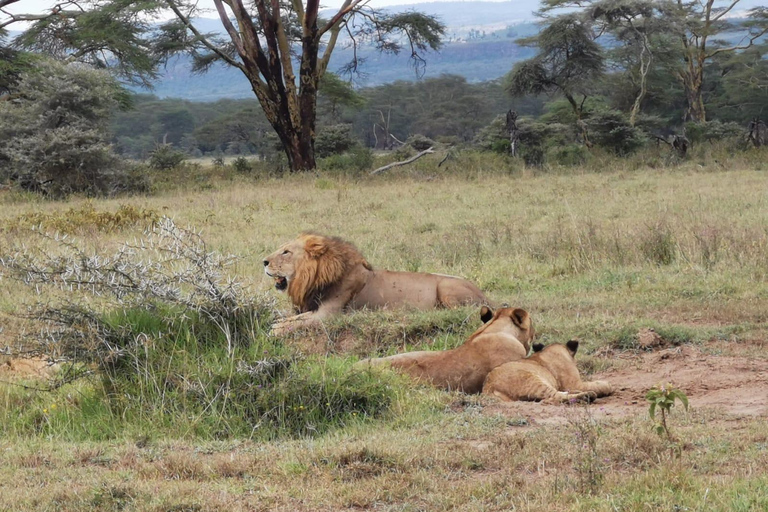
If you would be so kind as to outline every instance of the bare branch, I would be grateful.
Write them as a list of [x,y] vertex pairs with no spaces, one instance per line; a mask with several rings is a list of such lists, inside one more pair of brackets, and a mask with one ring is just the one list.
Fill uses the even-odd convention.
[[394,162],[376,169],[370,172],[369,174],[372,175],[378,174],[391,168],[397,167],[409,164],[415,161],[425,155],[435,153],[432,146],[429,148],[420,152],[414,156],[406,160],[398,162]]

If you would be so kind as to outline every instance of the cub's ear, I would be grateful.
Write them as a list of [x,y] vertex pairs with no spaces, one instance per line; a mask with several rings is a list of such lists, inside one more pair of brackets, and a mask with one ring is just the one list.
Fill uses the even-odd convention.
[[542,351],[545,347],[545,345],[541,343],[534,343],[532,347],[534,353]]
[[308,256],[313,259],[316,259],[323,255],[327,251],[328,247],[325,238],[321,236],[315,235],[306,236],[305,241],[304,249]]
[[493,317],[493,310],[487,306],[482,306],[480,312],[480,317],[483,323],[486,323],[490,321]]
[[579,341],[577,340],[571,340],[566,343],[566,346],[570,352],[574,355],[575,355],[578,349],[579,345]]
[[530,316],[527,311],[517,308],[513,312],[511,317],[514,323],[519,327],[523,329],[530,329]]

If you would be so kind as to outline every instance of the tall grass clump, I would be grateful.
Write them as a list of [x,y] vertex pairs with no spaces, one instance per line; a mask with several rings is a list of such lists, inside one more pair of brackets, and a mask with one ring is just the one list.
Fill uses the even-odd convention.
[[[266,438],[317,434],[348,423],[382,415],[396,399],[402,387],[391,377],[352,372],[350,362],[325,359],[305,359],[295,350],[266,335],[273,316],[272,300],[251,296],[246,285],[225,272],[235,258],[209,250],[199,232],[178,227],[169,218],[161,218],[139,241],[124,244],[112,256],[89,253],[70,237],[38,233],[44,242],[38,250],[22,249],[0,258],[4,275],[56,298],[33,307],[29,315],[44,322],[37,350],[65,363],[62,378],[49,386],[47,396],[29,395],[27,400],[9,394],[0,416],[17,418],[5,427],[6,433],[29,434],[83,438],[100,438],[159,431],[182,437],[222,438],[231,436]],[[80,399],[56,410],[46,405],[76,378],[85,376],[87,384],[77,383]]]

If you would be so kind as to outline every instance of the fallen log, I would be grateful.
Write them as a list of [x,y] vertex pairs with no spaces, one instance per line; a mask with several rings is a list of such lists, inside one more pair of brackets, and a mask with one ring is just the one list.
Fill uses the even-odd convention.
[[369,173],[370,175],[374,175],[392,168],[401,166],[409,164],[415,161],[425,155],[434,153],[433,147],[432,147],[420,152],[414,156],[406,160],[398,162],[394,162],[381,167],[374,170]]

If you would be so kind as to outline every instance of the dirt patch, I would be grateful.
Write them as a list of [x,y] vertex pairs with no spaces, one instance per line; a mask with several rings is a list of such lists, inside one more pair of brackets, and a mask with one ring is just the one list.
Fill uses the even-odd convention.
[[0,378],[50,378],[57,370],[59,365],[42,356],[23,358],[9,358],[0,364]]
[[[692,346],[686,345],[654,352],[637,354],[621,353],[615,356],[620,359],[616,368],[590,376],[590,380],[607,380],[613,384],[615,392],[612,396],[596,400],[593,405],[594,414],[598,418],[620,417],[638,414],[647,414],[647,403],[644,398],[647,390],[660,382],[669,382],[687,393],[691,408],[712,408],[734,417],[755,416],[768,416],[768,360],[738,356],[719,356],[707,354]],[[506,403],[496,402],[484,408],[484,414],[499,414],[509,417],[525,417],[530,425],[543,424],[560,424],[567,421],[567,405],[548,405],[526,402]]]

